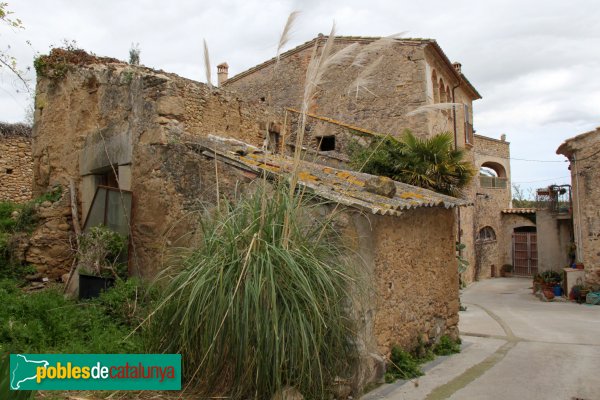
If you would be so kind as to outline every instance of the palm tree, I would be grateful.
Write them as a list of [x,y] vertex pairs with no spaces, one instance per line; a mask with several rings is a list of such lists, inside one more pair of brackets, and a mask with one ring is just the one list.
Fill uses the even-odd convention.
[[406,131],[401,139],[400,157],[397,158],[396,163],[392,168],[393,172],[393,179],[406,183],[425,188],[456,197],[462,195],[462,190],[471,180],[475,174],[474,166],[469,162],[464,160],[464,151],[453,147],[453,136],[448,132],[439,134],[427,139],[420,139],[409,131]]
[[351,163],[352,167],[363,172],[388,177],[395,180],[457,197],[462,196],[462,189],[467,186],[475,174],[475,170],[471,163],[464,160],[464,151],[453,147],[453,137],[451,133],[442,133],[427,139],[418,138],[407,129],[399,140],[390,136],[374,139],[367,148],[354,144],[351,148]]

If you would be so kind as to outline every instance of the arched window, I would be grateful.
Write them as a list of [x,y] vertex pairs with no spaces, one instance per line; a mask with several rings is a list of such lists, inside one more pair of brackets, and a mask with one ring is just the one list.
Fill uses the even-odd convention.
[[508,183],[507,174],[505,168],[501,164],[494,162],[484,162],[481,166],[479,172],[479,180],[481,188],[501,189],[505,189],[508,187]]
[[482,175],[493,176],[502,178],[506,178],[507,176],[505,168],[500,164],[496,162],[485,162],[481,164],[480,173]]
[[496,235],[494,231],[491,227],[487,226],[480,230],[478,234],[477,241],[495,241],[496,239]]
[[439,96],[440,102],[445,102],[446,100],[445,86],[442,79],[440,77],[438,87],[439,92]]
[[435,70],[433,70],[432,75],[432,85],[433,97],[434,103],[439,103],[440,101],[439,93],[437,89],[437,84],[438,80],[437,78],[437,74]]

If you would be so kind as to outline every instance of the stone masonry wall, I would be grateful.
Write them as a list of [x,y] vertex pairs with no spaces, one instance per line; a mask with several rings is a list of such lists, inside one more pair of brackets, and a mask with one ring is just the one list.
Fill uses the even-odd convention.
[[600,128],[596,128],[596,130],[580,135],[568,140],[556,152],[567,156],[571,161],[570,165],[573,203],[573,220],[575,241],[578,247],[576,256],[585,264],[586,280],[589,284],[600,286],[600,187],[598,183],[600,179]]
[[[409,128],[419,135],[427,135],[425,114],[408,118],[405,114],[426,103],[424,88],[425,84],[423,44],[419,43],[408,43],[404,45],[394,45],[372,54],[369,63],[383,56],[374,73],[371,84],[357,93],[352,84],[362,69],[351,66],[352,59],[327,69],[323,78],[323,82],[317,91],[309,111],[315,114],[339,120],[378,132],[399,135],[405,128]],[[284,107],[301,108],[307,66],[313,53],[313,47],[311,46],[280,60],[275,73],[273,64],[267,66],[241,78],[226,82],[225,87],[234,91],[250,102],[267,103],[278,112],[282,112]],[[337,51],[357,41],[337,38],[333,51]],[[355,54],[369,42],[360,42]]]
[[11,201],[21,203],[26,202],[32,198],[33,163],[31,153],[31,136],[5,135],[0,132],[0,201]]
[[374,341],[366,345],[373,352],[388,354],[394,344],[409,350],[413,349],[421,338],[426,344],[436,342],[445,333],[457,338],[458,308],[458,282],[457,263],[454,250],[455,230],[453,210],[422,208],[408,211],[400,217],[366,216],[355,212],[345,230],[345,237],[348,243],[354,243],[354,250],[360,254],[369,276],[375,277],[367,291],[375,296],[367,300],[367,330],[373,334]]
[[131,272],[149,276],[160,267],[162,251],[166,244],[179,243],[180,235],[187,225],[181,223],[188,211],[199,208],[200,197],[196,203],[189,193],[196,194],[211,187],[200,178],[205,170],[214,173],[214,165],[198,167],[196,155],[186,147],[198,137],[214,134],[237,138],[256,145],[262,145],[269,121],[267,113],[258,106],[248,105],[233,95],[218,89],[209,89],[206,85],[163,72],[93,57],[75,67],[68,68],[64,76],[38,75],[33,149],[34,165],[34,192],[38,194],[57,184],[67,188],[71,178],[78,188],[78,201],[80,216],[85,216],[95,189],[89,178],[112,167],[130,171],[129,177],[119,176],[120,180],[129,181],[125,189],[133,191],[132,250]]

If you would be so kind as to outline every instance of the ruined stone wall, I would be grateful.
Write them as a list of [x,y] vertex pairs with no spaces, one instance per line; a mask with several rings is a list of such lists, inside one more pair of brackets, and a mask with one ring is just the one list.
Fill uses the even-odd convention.
[[259,145],[263,142],[269,120],[266,112],[258,106],[247,105],[233,95],[178,76],[114,61],[106,62],[92,58],[87,64],[68,67],[64,75],[55,76],[49,73],[38,76],[33,150],[34,164],[34,193],[39,194],[56,184],[67,187],[72,178],[78,189],[78,205],[81,218],[84,222],[100,177],[113,169],[118,172],[118,188],[133,191],[131,272],[151,275],[162,263],[162,250],[166,244],[180,243],[182,234],[186,229],[185,217],[190,210],[198,210],[201,190],[213,193],[203,178],[206,171],[214,174],[214,164],[199,166],[197,156],[188,147],[196,138],[214,134],[228,136]]
[[69,192],[63,190],[61,198],[55,202],[47,201],[34,205],[35,214],[37,221],[36,225],[31,234],[27,233],[17,234],[14,238],[15,243],[14,256],[19,262],[33,266],[41,277],[46,277],[53,281],[58,280],[70,270],[75,252],[75,247],[76,240],[74,234],[71,230],[72,225],[70,208]]
[[577,136],[569,140],[559,148],[558,153],[563,154],[570,158],[571,162],[570,166],[573,202],[573,220],[575,240],[578,247],[576,256],[584,263],[587,282],[594,285],[600,285],[600,187],[598,183],[600,179],[600,128],[596,128],[596,130]]
[[6,134],[0,133],[0,201],[11,201],[21,203],[26,202],[32,198],[33,163],[31,153],[31,136],[25,136]]

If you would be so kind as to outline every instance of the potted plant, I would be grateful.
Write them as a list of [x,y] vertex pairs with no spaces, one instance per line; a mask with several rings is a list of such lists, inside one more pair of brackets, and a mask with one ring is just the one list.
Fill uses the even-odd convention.
[[556,271],[550,270],[548,270],[541,273],[540,272],[540,276],[543,281],[542,286],[551,290],[555,290],[553,288],[558,285],[562,282],[562,277],[560,273]]
[[501,273],[503,277],[511,277],[512,275],[513,269],[513,265],[509,264],[504,264],[502,267]]
[[91,228],[80,237],[79,246],[77,256],[79,276],[79,299],[97,297],[102,291],[107,289],[113,285],[116,279],[125,278],[127,275],[127,264],[125,259],[126,253],[126,239],[121,235],[104,226],[97,226]]
[[579,261],[576,261],[575,264],[576,268],[582,270],[584,269],[584,265],[583,262]]
[[534,275],[533,279],[533,283],[532,287],[533,291],[534,294],[538,292],[542,289],[542,284],[543,286],[544,281],[540,274],[538,273]]

